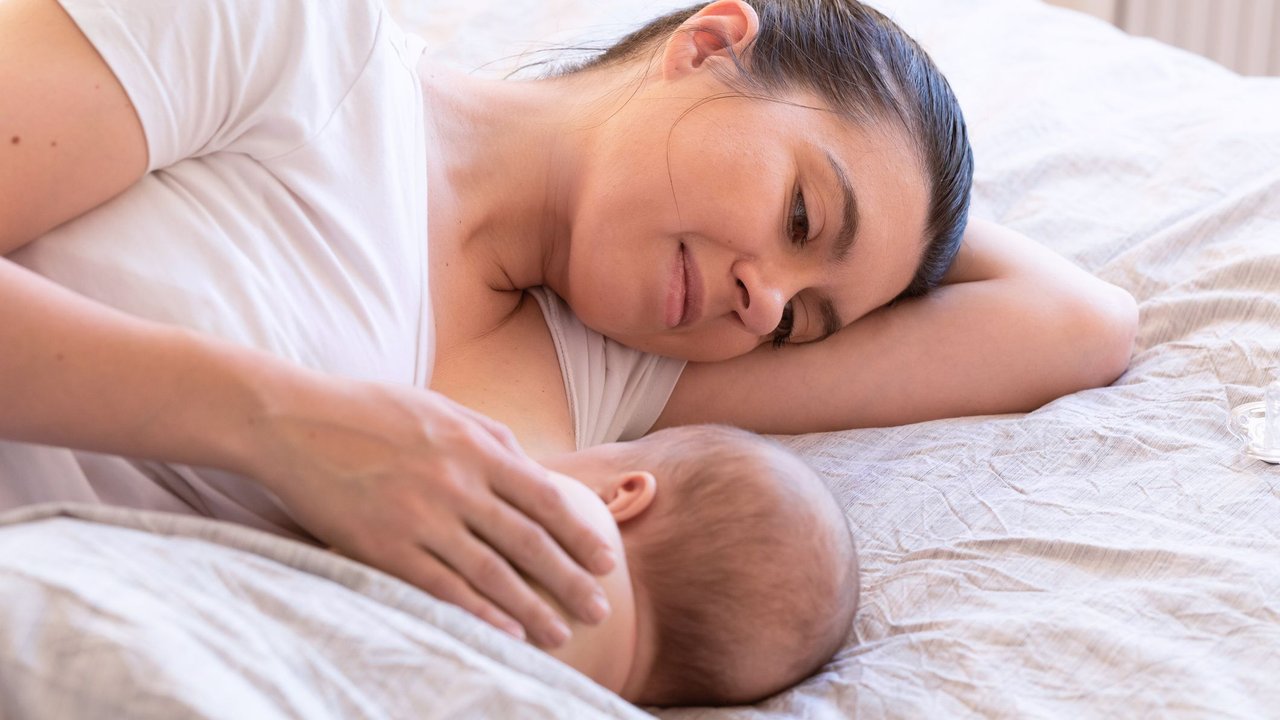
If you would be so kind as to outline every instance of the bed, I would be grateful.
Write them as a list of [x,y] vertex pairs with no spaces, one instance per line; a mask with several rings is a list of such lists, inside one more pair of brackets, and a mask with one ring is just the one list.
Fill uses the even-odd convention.
[[[832,483],[857,533],[862,556],[863,600],[848,644],[816,677],[752,708],[655,710],[669,719],[888,718],[1266,717],[1280,709],[1280,468],[1248,457],[1230,427],[1232,407],[1259,399],[1280,365],[1280,79],[1245,79],[1191,54],[1123,34],[1098,20],[1026,0],[881,0],[877,4],[919,38],[950,78],[967,113],[977,157],[973,212],[1020,230],[1136,296],[1142,317],[1131,367],[1112,387],[1072,394],[1034,412],[786,438]],[[647,717],[568,668],[390,577],[322,551],[255,531],[200,519],[90,506],[35,506],[0,519],[0,717],[522,717]],[[682,3],[634,0],[477,0],[471,3],[401,0],[392,6],[444,62],[497,75],[533,58],[523,50],[616,36],[637,20]]]

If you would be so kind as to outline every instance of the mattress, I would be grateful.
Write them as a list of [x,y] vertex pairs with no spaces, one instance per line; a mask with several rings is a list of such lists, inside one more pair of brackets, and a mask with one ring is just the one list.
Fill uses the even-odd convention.
[[[951,80],[970,122],[977,164],[973,213],[1017,229],[1136,296],[1141,320],[1131,368],[1110,387],[1075,393],[1032,412],[786,438],[831,482],[852,524],[861,547],[863,598],[848,644],[815,678],[751,708],[660,710],[669,719],[888,718],[1268,717],[1280,706],[1280,470],[1249,457],[1229,426],[1232,407],[1258,399],[1280,361],[1280,79],[1243,78],[1196,56],[1122,33],[1097,20],[1027,0],[884,0],[877,4],[919,38]],[[0,541],[0,716],[57,707],[59,717],[95,717],[95,708],[128,708],[132,717],[644,717],[565,666],[380,573],[302,545],[219,523],[108,508],[42,507],[7,516]],[[468,3],[399,1],[393,7],[439,61],[491,76],[546,57],[531,50],[614,38],[639,19],[679,4],[663,0],[478,0]]]

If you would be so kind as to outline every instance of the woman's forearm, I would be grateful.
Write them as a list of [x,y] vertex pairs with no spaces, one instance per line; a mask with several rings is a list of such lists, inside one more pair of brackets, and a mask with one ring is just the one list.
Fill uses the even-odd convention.
[[[1037,373],[1038,380],[1029,379],[1020,384],[1027,388],[1030,409],[1074,391],[1107,385],[1121,375],[1129,364],[1138,318],[1135,300],[1127,291],[1097,278],[1036,242],[1012,230],[986,221],[974,221],[966,234],[964,246],[939,292],[953,295],[962,290],[966,296],[980,292],[987,295],[987,309],[964,310],[972,328],[987,336],[985,341],[972,338],[966,352],[987,360],[1000,351],[1007,353],[1009,362],[1023,364],[1019,371]],[[995,326],[982,331],[982,324]]]
[[698,422],[728,422],[762,432],[793,433],[903,424],[953,416],[1028,411],[1062,395],[1112,382],[1127,366],[1136,327],[1136,306],[1127,292],[1097,279],[1017,233],[985,223],[974,223],[946,284],[928,296],[881,309],[857,321],[824,342],[775,350],[765,346],[742,358],[715,364],[689,365],[657,427]]
[[285,364],[266,355],[170,327],[134,318],[89,301],[0,257],[0,427],[0,438],[240,470],[252,429],[247,426],[261,400],[262,380],[274,374],[276,383],[288,376]]
[[552,591],[557,600],[582,620],[598,623],[609,608],[594,601],[600,586],[582,566],[604,573],[613,567],[605,542],[558,494],[544,470],[524,455],[506,429],[422,388],[345,380],[295,366],[266,354],[125,315],[88,301],[0,257],[0,438],[227,469],[253,478],[275,493],[305,529],[345,554],[377,566],[516,634],[554,648],[570,633],[551,606],[534,595],[516,569]]

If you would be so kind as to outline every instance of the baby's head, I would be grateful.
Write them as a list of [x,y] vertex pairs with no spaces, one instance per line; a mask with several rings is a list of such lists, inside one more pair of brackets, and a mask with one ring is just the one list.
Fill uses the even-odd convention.
[[[577,626],[569,647],[553,653],[633,702],[649,705],[722,705],[752,702],[782,690],[810,675],[833,656],[847,636],[858,598],[856,552],[845,518],[825,485],[812,469],[777,443],[745,431],[719,426],[690,426],[661,431],[637,441],[599,446],[549,459],[548,467],[584,482],[607,509],[625,558],[604,582],[615,615],[598,628]],[[599,503],[584,499],[579,485],[577,507],[585,517],[603,518]]]

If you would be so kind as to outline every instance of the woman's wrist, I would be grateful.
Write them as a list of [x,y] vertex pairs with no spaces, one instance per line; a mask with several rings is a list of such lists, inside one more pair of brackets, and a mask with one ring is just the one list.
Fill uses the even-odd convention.
[[260,481],[258,458],[270,432],[267,409],[312,380],[308,376],[315,373],[265,353],[182,328],[154,326],[130,351],[133,355],[144,354],[152,375],[147,389],[127,405],[133,406],[120,416],[117,431],[85,449],[161,461],[221,469],[242,474]]
[[227,470],[247,476],[271,489],[272,482],[283,475],[272,463],[273,449],[279,442],[280,419],[310,415],[333,404],[322,399],[351,382],[346,379],[328,376],[265,353],[236,346],[218,340],[191,334],[188,341],[193,360],[187,367],[192,369],[191,384],[203,383],[203,389],[194,395],[202,399],[189,415],[184,413],[175,456],[185,456],[184,461]]

